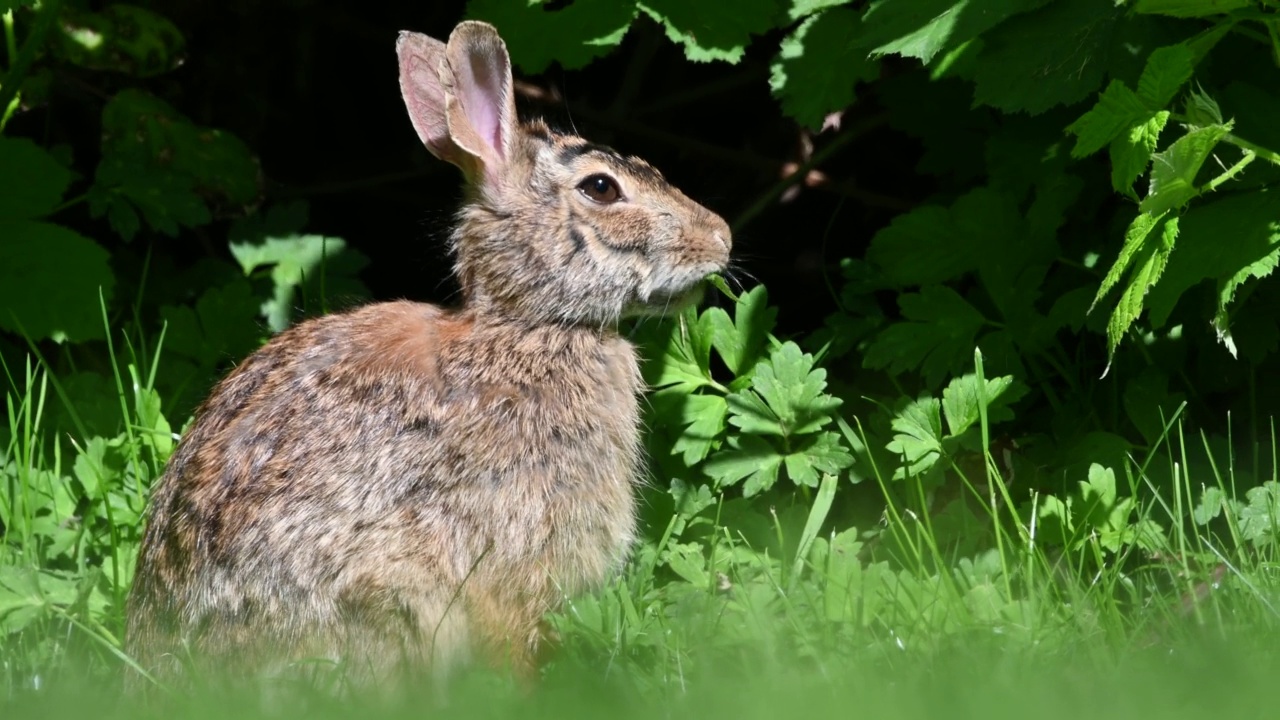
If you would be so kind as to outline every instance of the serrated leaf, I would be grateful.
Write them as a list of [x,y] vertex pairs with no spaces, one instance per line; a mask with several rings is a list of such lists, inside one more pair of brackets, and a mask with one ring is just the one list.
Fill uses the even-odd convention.
[[809,128],[820,128],[826,115],[854,103],[856,84],[874,79],[878,74],[879,64],[853,43],[858,31],[858,15],[850,8],[833,8],[808,18],[781,42],[779,53],[771,65],[770,87],[785,113]]
[[762,356],[776,321],[777,309],[769,306],[767,292],[762,284],[751,290],[740,295],[734,309],[734,319],[730,320],[728,314],[720,308],[711,308],[706,311],[711,332],[711,343],[727,367],[736,375],[750,373]]
[[871,3],[863,17],[864,30],[859,38],[859,45],[872,47],[877,54],[893,53],[919,59],[927,65],[940,53],[960,46],[1017,14],[1032,10],[1045,4],[1047,0],[879,0]]
[[1273,189],[1261,188],[1250,192],[1233,195],[1192,207],[1182,216],[1178,250],[1171,258],[1161,283],[1153,289],[1148,301],[1153,325],[1159,327],[1164,325],[1180,297],[1192,286],[1207,279],[1216,280],[1218,289],[1217,317],[1224,318],[1237,289],[1250,278],[1260,278],[1272,274],[1280,260],[1280,200]]
[[813,357],[805,353],[793,342],[787,342],[774,349],[769,358],[756,366],[749,389],[730,395],[727,399],[731,414],[728,422],[746,432],[780,435],[785,437],[816,432],[831,420],[830,412],[841,405],[841,400],[825,393],[826,383],[826,370],[813,367]]
[[[949,436],[958,436],[979,421],[982,403],[979,391],[978,378],[973,373],[951,380],[943,392],[942,407],[947,424]],[[1025,388],[1010,375],[985,380],[985,395],[989,419],[993,423],[1012,418],[1007,406],[1025,394]]]
[[1116,24],[1125,10],[1109,2],[1094,0],[1060,0],[1034,11],[1011,18],[983,36],[986,45],[977,59],[975,101],[1008,111],[1025,111],[1036,114],[1057,106],[1080,101],[1096,90],[1103,80],[1113,47]]
[[784,461],[788,476],[796,485],[817,487],[821,474],[834,475],[853,464],[853,458],[840,441],[839,434],[832,432],[822,432],[812,436],[813,439],[785,456]]
[[1192,512],[1192,518],[1197,525],[1206,525],[1223,513],[1224,508],[1233,514],[1237,515],[1240,505],[1229,498],[1217,485],[1212,485],[1205,488],[1196,506]]
[[667,564],[675,573],[688,582],[703,589],[709,585],[710,577],[706,568],[706,559],[701,545],[697,543],[669,543],[667,549],[665,560]]
[[164,349],[200,362],[219,361],[243,357],[258,344],[262,332],[256,319],[260,309],[260,302],[253,296],[249,283],[243,279],[237,279],[227,284],[206,289],[194,305],[164,306],[160,309],[161,317],[167,325]]
[[1073,157],[1082,158],[1097,152],[1132,127],[1145,123],[1152,113],[1139,96],[1119,80],[1113,80],[1099,97],[1097,104],[1068,127],[1067,131],[1077,135],[1077,142],[1071,153]]
[[984,322],[983,316],[958,293],[944,286],[928,286],[920,292],[901,295],[898,301],[906,322],[895,323],[880,333],[867,350],[864,360],[865,367],[887,370],[894,374],[920,368],[930,385],[936,385],[948,374],[966,365],[970,360],[977,334]]
[[1163,223],[1158,241],[1148,235],[1143,245],[1137,263],[1126,288],[1112,313],[1107,325],[1108,357],[1110,361],[1124,334],[1142,312],[1144,299],[1147,293],[1159,280],[1167,264],[1178,234],[1179,219],[1173,216]]
[[300,286],[325,269],[332,260],[342,255],[347,246],[343,239],[316,235],[294,235],[283,237],[271,237],[258,242],[229,243],[230,250],[247,276],[260,268],[269,267],[275,290],[273,299],[263,302],[261,311],[273,332],[280,332],[291,323],[295,292]]
[[1250,489],[1246,494],[1247,504],[1240,508],[1238,519],[1240,534],[1243,539],[1257,544],[1273,541],[1277,534],[1277,523],[1280,519],[1280,485],[1273,481],[1266,481],[1261,486]]
[[886,445],[886,450],[903,459],[904,465],[895,471],[895,479],[916,476],[929,470],[943,453],[942,443],[944,435],[942,427],[941,404],[936,398],[926,396],[911,402],[892,419],[891,426],[894,433],[893,440]]
[[1159,137],[1170,115],[1169,111],[1160,111],[1144,123],[1135,126],[1113,140],[1110,146],[1110,156],[1112,167],[1111,176],[1113,187],[1116,191],[1137,200],[1132,184],[1148,169],[1152,155],[1158,144]]
[[0,221],[33,219],[47,214],[57,207],[72,179],[72,173],[46,151],[28,139],[0,137]]
[[727,410],[727,404],[723,396],[694,394],[683,397],[680,422],[685,428],[672,447],[672,453],[681,453],[684,464],[692,466],[704,459],[725,427]]
[[1231,123],[1193,129],[1173,143],[1166,151],[1153,155],[1148,194],[1139,206],[1142,211],[1154,215],[1181,207],[1201,193],[1194,183],[1197,174],[1216,146],[1230,131]]
[[788,18],[793,21],[799,20],[830,7],[834,7],[846,4],[849,0],[790,0],[790,5],[787,11]]
[[30,221],[0,222],[0,290],[0,328],[34,340],[77,341],[102,338],[104,331],[98,290],[109,306],[115,283],[107,252],[95,242],[60,225]]
[[547,10],[547,2],[522,0],[468,0],[467,18],[483,20],[496,26],[506,43],[513,62],[526,73],[535,74],[543,72],[555,61],[566,69],[576,69],[613,50],[622,40],[638,14],[636,0],[577,0],[555,10]]
[[1146,213],[1140,213],[1131,223],[1127,230],[1124,242],[1117,258],[1105,276],[1087,312],[1091,313],[1101,300],[1121,278],[1129,267],[1138,251],[1143,248],[1150,233],[1163,219],[1164,215],[1153,215]]
[[703,463],[702,470],[715,481],[719,489],[742,482],[744,495],[750,497],[775,485],[783,458],[776,448],[767,441],[757,436],[744,434],[729,437],[728,447],[714,454]]
[[108,5],[95,13],[68,7],[62,9],[50,45],[54,55],[60,59],[88,69],[122,72],[139,77],[149,77],[169,71],[179,66],[185,55],[185,41],[177,27],[165,17],[143,7],[119,3]]
[[1138,94],[1150,109],[1154,110],[1163,108],[1169,104],[1180,89],[1191,78],[1193,69],[1193,52],[1183,43],[1157,49],[1149,56],[1138,84]]
[[1156,14],[1182,18],[1201,17],[1226,13],[1250,7],[1254,4],[1253,0],[1138,0],[1134,6],[1135,12],[1142,14]]
[[780,6],[775,0],[738,0],[731,4],[692,2],[685,0],[644,0],[636,4],[639,8],[663,26],[669,39],[684,46],[687,59],[696,62],[719,60],[736,63],[741,60],[746,46],[754,35],[765,33],[775,27],[775,17],[779,14]]

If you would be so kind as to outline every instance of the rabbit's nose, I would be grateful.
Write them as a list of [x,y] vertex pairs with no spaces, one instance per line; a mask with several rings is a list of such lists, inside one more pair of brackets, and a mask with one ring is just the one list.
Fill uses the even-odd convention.
[[725,220],[717,215],[710,214],[709,220],[710,230],[713,237],[724,246],[726,250],[731,250],[732,246],[732,235],[730,227]]

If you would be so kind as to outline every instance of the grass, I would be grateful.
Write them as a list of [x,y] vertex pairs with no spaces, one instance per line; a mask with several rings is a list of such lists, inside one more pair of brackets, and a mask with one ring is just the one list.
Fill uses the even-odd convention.
[[[414,717],[442,710],[461,717],[754,717],[825,713],[883,718],[1006,717],[1261,716],[1273,701],[1280,582],[1276,578],[1277,479],[1274,439],[1246,454],[1272,458],[1267,484],[1175,419],[1154,451],[1122,468],[1094,468],[1076,491],[1018,501],[996,465],[988,461],[973,478],[953,466],[950,479],[962,492],[946,507],[931,507],[924,485],[892,480],[894,467],[873,468],[884,508],[880,521],[861,529],[836,526],[848,484],[831,477],[789,512],[759,500],[743,511],[722,498],[684,505],[638,551],[625,576],[593,596],[573,599],[552,621],[562,641],[538,688],[523,691],[502,675],[477,670],[463,675],[444,696],[420,693],[388,706],[357,697],[278,708],[276,715]],[[147,489],[174,443],[146,374],[131,366],[117,370],[119,397],[127,423],[118,437],[61,441],[46,430],[61,388],[31,363],[9,377],[5,432],[0,435],[0,633],[0,713],[6,718],[139,714],[116,693],[120,670],[131,661],[120,651],[121,607],[132,572]],[[250,697],[199,694],[165,710],[165,717],[218,718],[260,712]],[[767,528],[767,543],[745,525]]]

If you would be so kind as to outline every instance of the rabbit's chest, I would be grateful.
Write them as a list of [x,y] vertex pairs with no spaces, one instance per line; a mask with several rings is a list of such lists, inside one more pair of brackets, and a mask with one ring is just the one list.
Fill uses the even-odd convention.
[[446,512],[459,518],[482,515],[487,555],[502,566],[549,574],[564,592],[575,593],[599,583],[621,567],[635,538],[635,486],[641,474],[639,401],[642,383],[635,354],[628,344],[577,356],[528,381],[505,381],[477,387],[467,409],[450,424],[446,444],[454,447],[453,498],[459,504]]

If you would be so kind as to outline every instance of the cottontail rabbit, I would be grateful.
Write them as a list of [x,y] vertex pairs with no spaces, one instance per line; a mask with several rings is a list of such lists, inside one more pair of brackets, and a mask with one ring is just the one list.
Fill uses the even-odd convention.
[[635,485],[641,472],[638,397],[643,388],[634,347],[615,330],[620,318],[687,302],[706,276],[727,266],[731,231],[720,217],[688,199],[645,162],[516,116],[509,54],[493,26],[463,21],[445,43],[406,31],[397,40],[401,89],[413,126],[431,153],[463,170],[468,188],[451,240],[464,300],[459,309],[392,301],[307,321],[281,333],[223,379],[204,402],[155,489],[128,608],[127,649],[147,670],[168,677],[191,657],[217,661],[242,671],[271,674],[297,661],[318,658],[340,662],[347,672],[377,680],[399,672],[441,671],[475,655],[525,674],[532,671],[541,618],[562,599],[601,584],[623,564],[635,536]]

